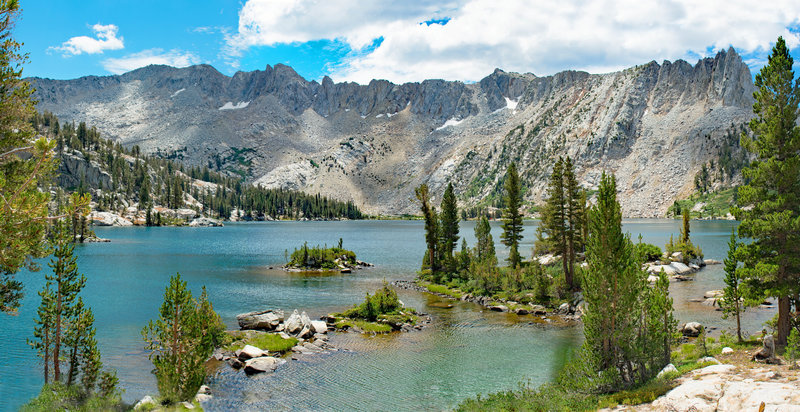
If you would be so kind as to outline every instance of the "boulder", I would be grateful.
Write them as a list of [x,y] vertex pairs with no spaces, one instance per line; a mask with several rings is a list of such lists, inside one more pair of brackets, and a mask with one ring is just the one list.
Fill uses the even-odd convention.
[[698,359],[697,363],[700,364],[706,363],[710,363],[718,365],[721,363],[715,358],[710,356],[706,356],[708,357],[705,357]]
[[299,332],[303,329],[303,324],[300,315],[296,309],[295,309],[289,317],[284,323],[286,332],[290,334],[295,334]]
[[190,410],[196,409],[195,408],[195,406],[191,403],[187,401],[184,401],[179,403],[179,405],[183,408]]
[[201,385],[199,389],[198,390],[198,394],[205,394],[210,395],[211,393],[211,388],[206,385]]
[[200,217],[191,221],[188,226],[193,227],[220,227],[224,226],[220,220],[214,219],[206,217]]
[[658,281],[658,276],[653,275],[649,275],[647,279],[647,282],[650,283],[654,283]]
[[327,333],[328,329],[327,328],[327,324],[323,321],[311,321],[312,328],[315,334],[323,334]]
[[681,333],[685,336],[694,337],[698,337],[704,327],[698,322],[688,322],[681,327]]
[[683,260],[683,256],[682,252],[675,252],[671,254],[670,258],[674,261],[681,261]]
[[494,306],[489,306],[489,309],[492,311],[503,312],[508,312],[508,307],[504,305],[492,305]]
[[88,220],[92,222],[96,226],[132,226],[133,224],[131,221],[117,214],[110,212],[103,212],[93,211],[88,215]]
[[264,351],[256,347],[250,345],[246,345],[245,347],[241,349],[236,351],[236,356],[241,360],[246,360],[260,357],[264,355]]
[[557,310],[558,313],[561,314],[568,314],[570,311],[570,306],[569,304],[565,302],[566,303],[562,303]]
[[265,356],[251,359],[246,362],[244,366],[244,369],[247,374],[251,374],[267,372],[271,372],[275,370],[281,364],[286,361],[273,357]]
[[302,322],[303,327],[312,327],[312,322],[310,318],[305,311],[303,311],[300,316],[301,324]]
[[752,360],[761,362],[772,363],[777,363],[777,359],[775,356],[775,344],[773,335],[769,334],[764,337],[763,342],[762,348],[752,356]]
[[663,270],[667,276],[672,276],[678,274],[677,269],[671,265],[655,265],[648,267],[647,272],[654,274],[658,274]]
[[514,313],[515,313],[518,315],[526,315],[530,313],[531,312],[527,309],[523,307],[518,307],[514,309]]
[[236,357],[230,357],[227,362],[230,366],[235,369],[241,369],[244,365],[245,364]]
[[728,347],[723,347],[721,351],[722,354],[729,354],[734,352],[734,350],[732,348]]
[[536,315],[543,315],[547,312],[545,307],[541,305],[533,305],[531,308],[530,312]]
[[260,311],[246,313],[237,315],[236,318],[239,325],[242,330],[250,329],[259,330],[273,330],[280,324],[283,319],[283,312],[268,310]]
[[678,274],[690,273],[692,270],[690,267],[685,264],[681,262],[673,262],[669,265],[676,269]]
[[195,397],[195,401],[199,403],[207,402],[211,400],[212,398],[212,396],[207,394],[198,393]]
[[314,330],[313,332],[311,325],[304,325],[300,332],[296,335],[300,338],[305,339],[311,338],[314,334]]
[[705,293],[703,297],[706,299],[713,298],[720,298],[724,296],[724,291],[720,290],[712,290],[705,292]]
[[671,372],[678,373],[678,372],[677,368],[671,363],[667,365],[657,374],[657,378],[661,378],[664,375]]
[[[151,396],[147,395],[148,396],[145,396],[135,404],[133,410],[138,410],[143,408],[147,405],[151,405],[156,406],[157,404],[155,400]],[[148,408],[149,411],[152,408]]]

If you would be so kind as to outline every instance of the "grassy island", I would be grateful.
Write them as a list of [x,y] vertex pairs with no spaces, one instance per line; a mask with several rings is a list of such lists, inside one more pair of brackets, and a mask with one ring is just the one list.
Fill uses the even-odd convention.
[[289,261],[285,266],[286,269],[313,270],[338,270],[344,273],[348,273],[354,269],[363,265],[356,258],[356,254],[352,251],[343,248],[341,238],[337,247],[318,246],[309,247],[306,241],[302,247],[296,249],[291,253]]
[[332,320],[337,329],[350,329],[367,333],[386,333],[410,328],[417,324],[418,320],[417,312],[412,308],[405,308],[394,291],[384,282],[384,286],[372,295],[367,294],[364,302],[342,313],[335,313],[328,316],[329,320]]

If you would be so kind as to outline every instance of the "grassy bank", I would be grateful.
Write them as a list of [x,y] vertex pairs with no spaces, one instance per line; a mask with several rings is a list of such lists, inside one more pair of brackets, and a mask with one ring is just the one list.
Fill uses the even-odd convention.
[[677,371],[652,379],[640,386],[609,394],[584,393],[561,384],[564,378],[560,377],[555,382],[542,385],[537,388],[521,384],[519,389],[499,392],[466,400],[457,407],[457,411],[484,411],[488,410],[499,411],[588,411],[625,405],[632,406],[651,402],[677,386],[676,379],[696,369],[714,364],[713,361],[703,361],[704,357],[720,355],[723,347],[732,347],[734,354],[726,355],[726,359],[749,359],[748,351],[762,344],[754,339],[740,344],[728,336],[723,335],[718,342],[711,338],[705,339],[705,346],[700,339],[680,345],[672,353],[671,360]]

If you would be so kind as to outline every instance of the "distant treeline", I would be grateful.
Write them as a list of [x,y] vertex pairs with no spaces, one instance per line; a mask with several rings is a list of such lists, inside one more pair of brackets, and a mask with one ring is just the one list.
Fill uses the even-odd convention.
[[127,149],[119,143],[101,137],[96,127],[80,122],[77,126],[73,123],[61,124],[56,116],[48,112],[33,116],[31,121],[37,132],[57,141],[56,150],[63,156],[70,154],[80,154],[86,162],[96,161],[101,170],[111,175],[110,187],[104,187],[103,180],[87,181],[86,176],[74,176],[79,184],[63,188],[68,191],[88,192],[90,188],[102,190],[93,199],[97,204],[96,210],[118,211],[137,202],[141,211],[157,205],[174,209],[191,208],[202,211],[204,215],[228,219],[236,209],[244,212],[244,218],[263,219],[267,216],[278,219],[333,219],[337,218],[360,219],[364,217],[358,208],[351,202],[344,202],[317,195],[311,195],[298,191],[278,189],[267,189],[244,182],[241,177],[224,175],[207,167],[187,166],[179,162],[154,156],[143,155],[138,145]]

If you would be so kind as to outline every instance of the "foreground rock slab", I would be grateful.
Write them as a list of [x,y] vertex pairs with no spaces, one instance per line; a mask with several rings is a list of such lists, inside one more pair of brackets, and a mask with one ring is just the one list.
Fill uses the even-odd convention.
[[247,374],[253,374],[267,372],[271,372],[275,371],[280,364],[285,363],[285,361],[274,357],[265,356],[251,359],[246,362],[245,361],[244,370]]

